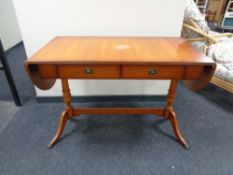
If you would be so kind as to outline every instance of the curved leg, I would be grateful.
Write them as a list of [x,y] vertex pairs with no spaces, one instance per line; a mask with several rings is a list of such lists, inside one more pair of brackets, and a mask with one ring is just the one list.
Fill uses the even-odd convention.
[[180,130],[179,131],[179,126],[176,117],[176,115],[173,109],[173,105],[175,98],[176,89],[178,81],[176,80],[171,80],[170,88],[169,89],[167,99],[167,104],[164,111],[164,117],[168,118],[171,123],[173,131],[174,132],[177,139],[182,145],[183,146],[187,149],[190,147],[188,145],[182,136]]
[[182,145],[183,146],[187,149],[189,149],[189,146],[185,140],[182,136],[180,130],[179,131],[179,126],[177,121],[175,112],[173,111],[169,111],[169,115],[168,116],[172,126],[174,132],[177,139]]
[[66,109],[65,110],[62,114],[59,122],[59,126],[57,131],[54,137],[48,146],[50,148],[55,145],[58,141],[65,127],[67,120],[73,116],[73,112],[72,114],[73,109],[71,105],[71,97],[68,81],[67,79],[62,79],[63,98],[63,100],[65,104]]
[[59,125],[59,126],[56,133],[54,137],[48,146],[50,148],[52,148],[58,141],[65,127],[66,123],[69,118],[68,116],[68,112],[67,110],[63,112],[60,118]]

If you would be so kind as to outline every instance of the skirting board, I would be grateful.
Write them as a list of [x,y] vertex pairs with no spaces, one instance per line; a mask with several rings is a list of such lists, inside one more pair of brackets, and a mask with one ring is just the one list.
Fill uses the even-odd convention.
[[[165,102],[166,100],[166,96],[164,95],[147,96],[143,95],[138,95],[134,96],[130,95],[123,95],[121,96],[73,96],[72,98],[72,102],[77,102],[81,103],[90,102],[110,102],[108,101],[115,102],[120,102],[125,101],[129,102],[138,101],[146,101],[151,102],[149,101],[158,102]],[[52,97],[36,97],[37,101],[37,102],[42,103],[63,102],[63,100],[61,96],[56,96]]]

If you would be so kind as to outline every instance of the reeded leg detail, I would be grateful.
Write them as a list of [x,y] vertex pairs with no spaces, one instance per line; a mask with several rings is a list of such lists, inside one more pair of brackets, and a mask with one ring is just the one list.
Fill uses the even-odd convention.
[[169,116],[168,116],[172,126],[173,132],[174,132],[177,139],[185,149],[189,149],[189,146],[185,140],[182,136],[180,130],[179,131],[179,126],[177,120],[176,115],[174,111],[169,111]]
[[48,146],[50,148],[52,148],[58,141],[60,137],[61,136],[64,129],[67,121],[69,118],[68,114],[67,112],[69,111],[64,111],[64,113],[63,111],[60,119],[58,128],[56,133],[54,137]]

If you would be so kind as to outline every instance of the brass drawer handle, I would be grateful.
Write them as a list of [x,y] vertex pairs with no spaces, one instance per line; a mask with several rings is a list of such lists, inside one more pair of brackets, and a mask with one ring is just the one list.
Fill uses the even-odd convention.
[[92,74],[93,74],[93,70],[90,68],[86,68],[85,71],[85,73],[89,75]]
[[154,75],[158,72],[154,69],[149,69],[148,72],[149,75]]

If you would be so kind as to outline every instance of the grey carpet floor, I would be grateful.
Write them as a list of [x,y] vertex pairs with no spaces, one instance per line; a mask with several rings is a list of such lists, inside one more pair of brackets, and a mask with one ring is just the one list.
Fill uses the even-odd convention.
[[[111,116],[103,115],[98,116],[94,115],[85,115],[75,118],[68,123],[64,134],[61,140],[56,146],[50,149],[46,147],[56,130],[59,116],[63,106],[61,103],[43,103],[39,104],[32,100],[23,106],[0,135],[0,173],[5,174],[95,174],[165,174],[233,174],[233,129],[232,125],[233,121],[232,109],[227,107],[222,107],[201,94],[197,94],[189,91],[181,85],[178,88],[177,99],[175,103],[175,108],[184,138],[189,142],[191,149],[187,151],[176,142],[170,126],[168,122],[155,116],[149,115],[115,115]],[[149,106],[157,106],[162,104],[150,102],[139,102],[127,103],[126,101],[113,104],[107,102],[105,106],[132,106],[136,107]],[[85,106],[103,106],[105,104],[93,103],[82,103],[74,105]]]
[[[56,146],[51,149],[46,147],[56,131],[59,117],[63,107],[63,103],[37,103],[33,97],[33,88],[28,85],[18,83],[18,88],[22,89],[21,95],[24,100],[23,106],[17,112],[0,134],[0,174],[8,175],[19,174],[31,174],[35,175],[48,174],[93,174],[110,175],[127,174],[154,175],[158,174],[162,175],[173,174],[185,175],[208,174],[214,175],[223,174],[229,175],[233,174],[233,99],[233,95],[213,86],[209,86],[199,93],[192,92],[188,90],[180,83],[177,90],[177,98],[174,107],[176,111],[181,130],[184,137],[191,146],[190,150],[186,150],[177,143],[175,139],[168,121],[152,115],[83,115],[69,121],[61,140]],[[160,106],[164,104],[150,101],[139,102],[141,101],[128,102],[127,99],[113,102],[108,101],[99,103],[94,100],[90,102],[75,103],[74,105],[83,106],[131,106],[135,107],[154,106]],[[23,74],[17,78],[21,78],[26,82],[28,81],[25,75]],[[22,90],[27,88],[28,88],[29,95]]]
[[19,107],[16,107],[14,103],[12,102],[4,101],[0,101],[0,134],[1,132],[7,125],[11,120],[15,114],[19,109]]
[[[14,81],[22,104],[24,104],[31,100],[35,98],[35,91],[32,84],[27,76],[23,66],[24,62],[26,59],[26,54],[23,43],[21,42],[14,47],[7,51],[6,52],[6,56]],[[0,70],[0,132],[4,129],[13,117],[16,112],[19,108],[20,107],[16,107],[13,101],[12,95],[4,72]]]

